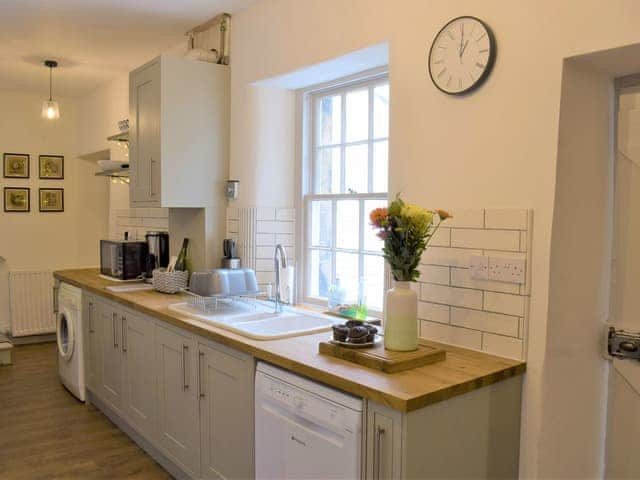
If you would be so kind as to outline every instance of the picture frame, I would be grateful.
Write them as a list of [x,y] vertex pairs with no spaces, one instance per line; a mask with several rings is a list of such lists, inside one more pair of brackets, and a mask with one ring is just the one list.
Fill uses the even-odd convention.
[[3,155],[3,177],[7,178],[26,179],[30,177],[30,154],[11,153],[5,152]]
[[64,155],[39,155],[39,179],[48,180],[60,180],[64,179]]
[[4,212],[12,213],[15,212],[22,213],[30,211],[30,188],[26,187],[4,187],[3,198],[4,208]]
[[64,188],[39,188],[39,211],[45,213],[64,212]]

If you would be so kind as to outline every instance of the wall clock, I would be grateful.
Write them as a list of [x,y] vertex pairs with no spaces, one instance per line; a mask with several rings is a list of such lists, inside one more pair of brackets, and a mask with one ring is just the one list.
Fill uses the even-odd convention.
[[490,28],[483,22],[475,17],[467,16],[461,16],[450,21],[438,32],[431,46],[428,59],[428,66],[429,74],[435,86],[444,93],[455,95],[465,94],[477,88],[485,81],[492,69],[496,55],[496,44],[494,36]]

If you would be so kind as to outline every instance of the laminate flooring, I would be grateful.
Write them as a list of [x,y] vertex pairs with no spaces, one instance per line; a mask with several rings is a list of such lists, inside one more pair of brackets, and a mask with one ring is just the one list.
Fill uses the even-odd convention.
[[168,473],[93,406],[87,406],[74,398],[61,384],[58,378],[56,343],[40,344],[14,347],[14,365],[0,367],[0,480],[59,479],[172,479]]

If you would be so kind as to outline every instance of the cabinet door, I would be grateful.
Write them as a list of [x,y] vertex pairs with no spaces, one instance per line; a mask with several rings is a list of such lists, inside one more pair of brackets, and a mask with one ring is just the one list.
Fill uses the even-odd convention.
[[190,335],[180,333],[176,330],[156,325],[156,363],[158,371],[158,443],[165,453],[187,473],[192,477],[198,476],[200,463],[200,437],[196,371],[197,366],[196,343]]
[[122,405],[122,367],[121,340],[121,328],[119,311],[115,306],[110,303],[105,302],[98,305],[98,321],[100,330],[101,354],[101,371],[99,375],[101,379],[100,395],[104,401],[108,403],[110,407],[119,413]]
[[253,446],[254,446],[253,383],[254,364],[252,358],[230,350],[222,346],[213,348],[204,344],[200,344],[198,354],[199,366],[198,370],[199,376],[198,388],[200,399],[201,433],[202,477],[208,479],[227,479],[232,478],[245,479],[254,477]]
[[130,150],[130,198],[132,206],[160,206],[161,171],[160,154],[160,103],[161,99],[160,82],[160,62],[156,60],[136,70],[130,74],[130,128],[129,136]]
[[155,421],[156,377],[154,355],[154,324],[152,320],[129,311],[123,311],[121,317],[122,336],[121,338],[124,367],[123,409],[126,419],[136,430],[148,439],[152,438],[155,431]]
[[402,413],[368,401],[366,443],[367,454],[366,459],[366,478],[372,480],[401,479],[402,429]]
[[86,331],[85,340],[86,349],[85,354],[87,381],[88,388],[95,394],[100,395],[100,386],[102,382],[101,375],[101,371],[102,367],[101,362],[101,350],[102,346],[100,334],[101,330],[99,327],[99,304],[94,297],[87,296],[85,302],[85,316],[86,320],[84,327]]

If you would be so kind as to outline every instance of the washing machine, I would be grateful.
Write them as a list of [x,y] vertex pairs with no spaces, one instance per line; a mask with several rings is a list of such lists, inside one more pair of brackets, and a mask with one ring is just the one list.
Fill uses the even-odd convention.
[[83,350],[82,319],[82,291],[72,285],[61,283],[58,292],[58,312],[56,322],[59,376],[63,385],[79,400],[85,401],[85,370]]

